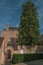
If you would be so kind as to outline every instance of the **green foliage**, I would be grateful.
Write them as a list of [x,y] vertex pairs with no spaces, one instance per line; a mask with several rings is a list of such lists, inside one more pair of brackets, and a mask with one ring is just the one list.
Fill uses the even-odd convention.
[[13,64],[17,63],[26,62],[37,60],[43,59],[43,54],[14,54],[12,58],[12,62]]
[[12,58],[12,62],[13,64],[23,62],[24,58],[22,54],[14,54]]
[[34,3],[30,2],[28,2],[23,5],[23,10],[21,18],[21,21],[19,27],[19,34],[18,38],[19,42],[18,40],[19,44],[30,45],[34,45],[35,43],[35,45],[39,43],[40,39],[39,24],[38,14],[35,6]]

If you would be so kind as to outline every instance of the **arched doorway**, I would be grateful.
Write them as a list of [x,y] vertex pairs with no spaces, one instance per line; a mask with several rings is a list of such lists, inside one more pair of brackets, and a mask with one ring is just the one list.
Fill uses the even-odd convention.
[[11,50],[8,49],[6,55],[7,59],[11,59]]

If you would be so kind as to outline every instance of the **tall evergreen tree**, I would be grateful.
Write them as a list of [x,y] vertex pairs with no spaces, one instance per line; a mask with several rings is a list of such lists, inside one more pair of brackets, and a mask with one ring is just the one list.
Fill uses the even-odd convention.
[[40,40],[39,41],[40,37],[39,26],[39,22],[37,10],[34,4],[35,3],[30,2],[26,2],[23,6],[23,11],[21,17],[21,19],[19,27],[19,34],[18,38],[19,44],[20,44],[24,45],[22,44],[27,45],[33,45],[38,44]]

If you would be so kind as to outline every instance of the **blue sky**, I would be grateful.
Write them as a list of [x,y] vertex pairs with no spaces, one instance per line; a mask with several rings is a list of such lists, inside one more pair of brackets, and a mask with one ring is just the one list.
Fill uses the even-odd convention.
[[[0,0],[0,29],[1,31],[4,27],[5,29],[6,24],[10,24],[10,26],[17,27],[19,26],[20,21],[20,17],[22,13],[22,7],[23,3],[27,1],[28,0]],[[33,0],[37,8],[38,14],[39,12],[39,17],[40,29],[40,34],[43,34],[43,0]]]

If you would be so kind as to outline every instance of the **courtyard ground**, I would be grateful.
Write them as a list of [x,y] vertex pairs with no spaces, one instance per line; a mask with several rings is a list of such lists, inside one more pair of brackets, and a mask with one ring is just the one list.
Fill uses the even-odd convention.
[[23,63],[11,64],[8,60],[5,65],[43,65],[43,60],[35,60],[37,61],[32,61],[24,63]]
[[21,63],[15,64],[13,65],[43,65],[43,60],[38,60],[29,62],[25,63]]

